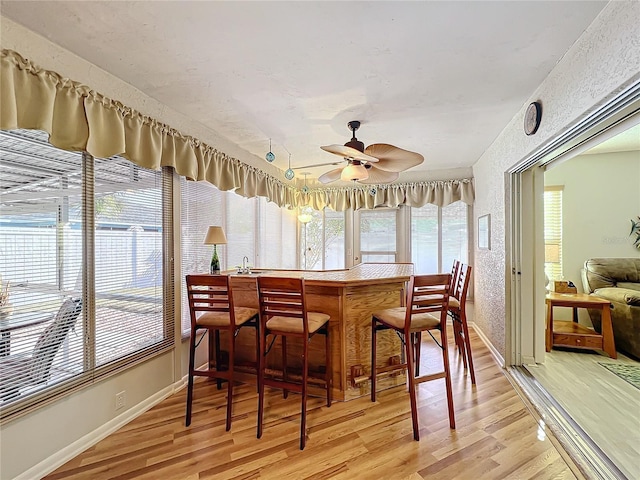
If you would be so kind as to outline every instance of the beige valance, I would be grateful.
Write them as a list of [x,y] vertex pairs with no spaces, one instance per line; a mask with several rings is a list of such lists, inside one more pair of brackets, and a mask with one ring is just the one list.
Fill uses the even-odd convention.
[[246,197],[262,196],[282,207],[293,208],[308,204],[320,210],[327,206],[337,211],[383,206],[394,207],[399,205],[420,206],[431,203],[442,206],[460,200],[472,205],[474,197],[473,185],[470,180],[441,181],[340,188],[315,189],[306,194],[270,175],[174,129],[94,91],[86,86],[62,77],[54,72],[41,69],[14,51],[3,49],[1,53],[0,128],[5,130],[22,128],[43,130],[50,134],[50,144],[65,150],[86,151],[99,159],[120,155],[144,168],[156,170],[164,166],[173,167],[177,173],[191,180],[206,180],[223,191],[232,190]]
[[302,196],[303,204],[308,204],[318,211],[327,206],[336,211],[341,211],[351,208],[355,210],[362,209],[372,209],[378,207],[389,207],[393,208],[403,205],[414,207],[420,207],[429,203],[443,207],[459,200],[472,206],[474,199],[474,187],[471,179],[460,180],[417,182],[366,186],[361,184],[355,187],[313,189],[307,194]]

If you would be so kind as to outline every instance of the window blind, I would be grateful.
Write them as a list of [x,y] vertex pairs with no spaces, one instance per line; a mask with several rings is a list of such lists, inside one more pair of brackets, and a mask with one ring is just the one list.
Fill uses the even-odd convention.
[[324,260],[323,269],[341,269],[345,268],[345,212],[337,212],[325,207],[323,214],[324,222],[324,244],[323,248],[324,256]]
[[256,266],[256,242],[257,238],[256,231],[257,225],[256,220],[257,198],[247,198],[234,194],[228,194],[226,201],[226,234],[228,243],[226,246],[226,256],[228,268],[233,268],[237,265],[242,265],[243,261],[243,257],[247,256],[249,260],[248,263],[251,266]]
[[449,272],[455,259],[468,264],[468,243],[469,221],[468,208],[465,203],[458,201],[444,207],[429,204],[419,208],[411,208],[411,257],[415,267],[415,272],[419,274],[425,274],[443,272]]
[[[186,275],[195,274],[209,273],[211,260],[213,253],[213,246],[203,244],[208,226],[213,225],[224,226],[224,204],[226,194],[220,191],[210,183],[203,181],[198,182],[188,181],[182,176],[180,182],[181,213],[180,218],[181,246],[181,270],[180,281],[182,286],[181,291],[181,328],[183,335],[188,335],[190,330],[190,318],[186,288]],[[227,269],[223,253],[227,245],[217,246],[222,269]]]
[[563,278],[562,259],[562,196],[563,190],[561,186],[550,186],[545,188],[544,195],[544,231],[545,253],[545,272],[548,278],[552,280],[557,280]]
[[0,148],[3,158],[0,168],[0,273],[7,300],[0,308],[0,326],[2,333],[0,344],[0,421],[4,422],[37,408],[102,377],[115,373],[173,345],[172,315],[167,315],[165,305],[172,307],[172,295],[162,294],[167,285],[163,266],[165,262],[163,234],[171,201],[171,177],[168,169],[158,172],[144,170],[123,158],[96,159],[85,153],[61,151],[48,144],[48,133],[35,131],[0,131]]
[[364,210],[360,211],[360,250],[362,262],[396,262],[396,210],[388,209],[382,209],[380,210]]
[[95,227],[95,356],[96,366],[100,366],[123,357],[133,352],[162,344],[164,340],[163,293],[163,233],[162,172],[142,169],[122,157],[95,160]]
[[258,197],[258,216],[259,220],[256,266],[262,268],[276,268],[293,269],[297,268],[295,255],[296,247],[296,218],[295,211],[281,208],[263,197]]
[[299,256],[300,268],[311,270],[334,269],[344,268],[345,262],[345,212],[336,212],[328,208],[323,211],[318,211],[307,208],[303,212],[311,215],[311,220],[305,224],[299,222]]

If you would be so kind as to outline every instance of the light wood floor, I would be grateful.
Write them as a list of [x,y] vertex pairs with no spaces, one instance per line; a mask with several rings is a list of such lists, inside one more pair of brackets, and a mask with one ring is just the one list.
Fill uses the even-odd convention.
[[[451,351],[457,430],[449,430],[443,379],[422,384],[419,389],[421,441],[413,441],[408,394],[403,386],[381,392],[374,404],[367,397],[326,407],[321,399],[310,399],[308,407],[308,439],[305,451],[299,451],[299,396],[291,393],[286,401],[278,390],[268,391],[265,413],[265,426],[262,439],[256,439],[256,386],[239,385],[234,396],[234,416],[231,432],[224,432],[225,390],[217,391],[213,382],[196,380],[193,423],[188,429],[184,424],[185,390],[175,394],[47,476],[48,480],[69,478],[94,480],[111,478],[198,479],[420,479],[572,479],[576,478],[548,436],[549,432],[537,423],[478,337],[471,333],[478,386],[473,388],[455,352]],[[430,339],[424,339],[422,370],[441,368],[441,357]]]
[[640,479],[640,390],[625,381],[598,364],[598,362],[640,365],[640,363],[623,355],[619,351],[617,360],[610,359],[607,355],[591,351],[579,352],[555,349],[546,355],[545,364],[526,367],[534,377],[598,446],[629,479]]

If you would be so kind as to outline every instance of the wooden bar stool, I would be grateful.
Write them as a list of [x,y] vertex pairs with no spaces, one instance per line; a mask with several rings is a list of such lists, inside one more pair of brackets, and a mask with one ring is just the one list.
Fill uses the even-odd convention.
[[[416,385],[423,382],[444,378],[447,396],[450,428],[455,429],[455,423],[446,331],[448,303],[451,278],[450,274],[412,276],[408,287],[406,307],[397,307],[374,312],[372,316],[371,373],[371,400],[376,401],[376,380],[377,374],[399,368],[406,368],[408,380],[414,437],[415,440],[419,440],[418,413],[416,395]],[[442,351],[443,357],[443,371],[419,376],[415,375],[414,363],[420,361],[414,357],[415,351],[411,336],[427,330]],[[378,330],[396,330],[405,346],[406,363],[392,366],[377,367],[376,356],[376,338]],[[440,330],[440,344],[430,331]]]
[[[455,259],[453,262],[451,274],[449,306],[451,306],[451,302],[455,300],[451,297],[454,297],[455,287],[460,269],[461,262]],[[422,340],[421,332],[417,332],[412,335],[412,341],[415,346],[415,358],[419,359],[421,352],[421,338]],[[456,329],[457,325],[454,321],[452,324],[455,343],[460,354],[462,351],[463,345],[459,344],[458,337],[456,334]],[[419,377],[420,362],[416,362],[415,367],[415,375]],[[439,300],[438,296],[434,296],[437,303]]]
[[[259,310],[243,307],[234,307],[232,291],[229,284],[229,277],[225,275],[187,275],[186,280],[191,322],[191,328],[186,416],[186,426],[190,426],[191,420],[194,376],[204,376],[217,379],[219,389],[222,380],[226,380],[228,384],[226,422],[226,431],[230,430],[232,416],[231,412],[234,380],[234,363],[235,339],[241,327],[249,326],[256,329],[256,352],[259,353],[259,337],[258,333],[259,323]],[[216,364],[214,369],[210,362],[206,370],[197,370],[194,365],[196,348],[208,331],[210,337],[215,334],[215,350]],[[224,369],[220,347],[220,331],[228,331],[228,361]],[[202,331],[202,335],[196,343],[196,336]]]
[[459,353],[462,355],[464,367],[469,369],[470,374],[473,386],[476,384],[475,374],[471,348],[466,313],[466,302],[472,267],[466,264],[460,263],[457,278],[452,296],[449,300],[449,312],[453,321],[453,329]]
[[[300,450],[304,449],[306,442],[306,416],[308,369],[309,342],[316,333],[325,335],[325,376],[324,381],[326,389],[327,406],[331,406],[331,389],[332,379],[329,328],[329,315],[322,313],[308,311],[306,305],[304,279],[298,278],[268,277],[259,276],[257,280],[260,311],[260,337],[258,379],[259,398],[258,413],[257,438],[262,436],[265,385],[283,389],[285,397],[289,390],[302,393],[300,441]],[[302,382],[298,383],[289,380],[287,369],[287,337],[299,337],[302,341]],[[266,358],[278,335],[281,337],[282,355],[282,379],[266,375]],[[267,339],[269,335],[273,337],[267,349]]]

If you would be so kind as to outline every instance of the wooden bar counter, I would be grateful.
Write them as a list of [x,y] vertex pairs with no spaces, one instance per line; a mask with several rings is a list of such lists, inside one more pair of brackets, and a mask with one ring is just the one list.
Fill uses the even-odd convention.
[[[375,310],[403,305],[406,284],[413,272],[413,264],[386,264],[364,263],[345,270],[319,271],[255,270],[250,274],[240,274],[230,271],[225,273],[230,276],[236,305],[258,308],[257,276],[303,277],[305,280],[308,310],[330,314],[330,326],[333,378],[333,399],[341,401],[346,401],[369,394],[370,382],[361,380],[370,374],[371,315]],[[242,329],[236,340],[236,364],[241,372],[243,365],[255,362],[255,334],[249,329]],[[378,342],[378,365],[388,364],[399,358],[402,351],[399,340],[393,332],[381,332]],[[324,339],[315,337],[311,341],[309,362],[311,371],[320,372],[324,363]],[[299,365],[300,348],[291,342],[287,342],[288,364],[294,372]],[[394,376],[380,377],[379,389],[405,383],[405,375],[400,372]],[[274,351],[270,355],[268,368],[279,371],[280,349],[279,338],[273,346]],[[239,374],[243,381],[255,382],[255,375]]]

